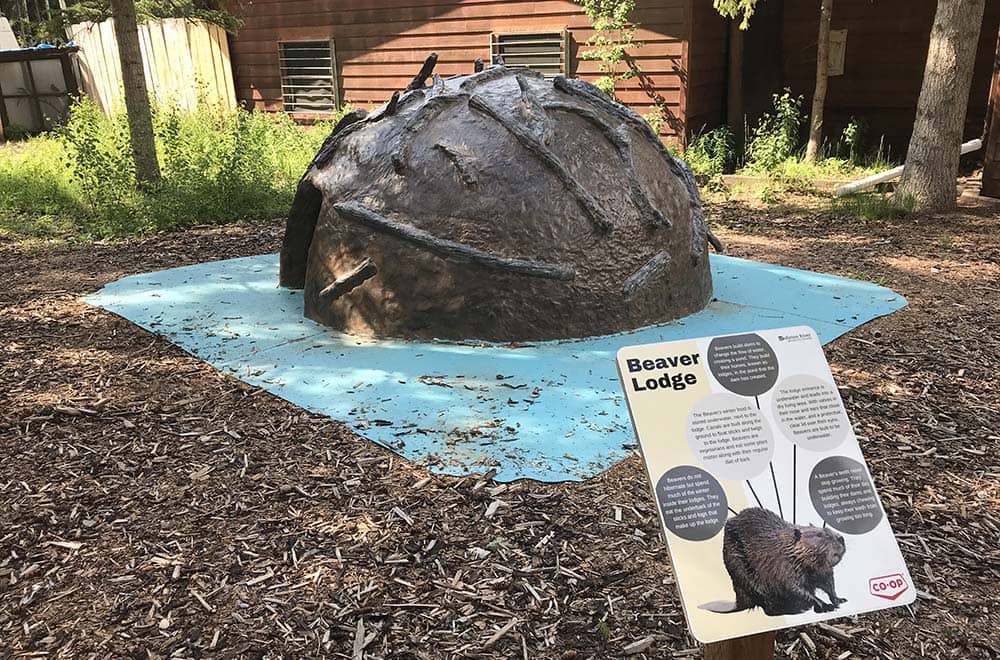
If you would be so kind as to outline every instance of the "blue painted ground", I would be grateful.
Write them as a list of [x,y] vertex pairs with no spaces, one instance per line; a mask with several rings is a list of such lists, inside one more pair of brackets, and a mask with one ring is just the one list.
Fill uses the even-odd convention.
[[549,481],[585,479],[627,457],[635,442],[616,372],[615,353],[621,346],[799,325],[813,326],[824,344],[870,320],[906,306],[901,295],[875,284],[722,256],[711,256],[717,301],[699,313],[671,323],[615,335],[510,348],[493,344],[362,339],[337,332],[302,317],[302,293],[278,288],[278,259],[275,254],[201,264],[122,278],[83,300],[122,316],[168,340],[219,369],[302,407],[341,421],[365,437],[437,472],[457,474],[495,470],[500,481],[528,478]]

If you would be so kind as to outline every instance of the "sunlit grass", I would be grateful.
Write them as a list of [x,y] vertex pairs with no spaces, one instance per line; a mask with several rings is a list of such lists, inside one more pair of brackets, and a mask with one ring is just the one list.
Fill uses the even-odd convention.
[[283,214],[290,204],[297,181],[331,129],[331,121],[304,128],[296,125],[287,116],[203,108],[191,112],[169,107],[157,108],[154,119],[158,154],[163,175],[161,182],[140,191],[136,184],[131,159],[126,117],[121,113],[106,118],[93,103],[85,100],[74,107],[69,124],[59,131],[0,147],[0,233],[20,237],[56,237],[86,240],[140,235],[199,224],[214,224]]

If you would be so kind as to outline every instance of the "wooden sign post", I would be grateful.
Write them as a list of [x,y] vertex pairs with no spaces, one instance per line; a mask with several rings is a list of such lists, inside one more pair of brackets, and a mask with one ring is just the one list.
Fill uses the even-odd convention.
[[705,648],[704,660],[774,660],[775,635],[773,631],[745,637],[741,637],[720,642],[707,644]]

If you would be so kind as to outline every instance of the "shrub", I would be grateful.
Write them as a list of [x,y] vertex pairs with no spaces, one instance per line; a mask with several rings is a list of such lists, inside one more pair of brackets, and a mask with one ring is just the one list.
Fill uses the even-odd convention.
[[861,163],[864,155],[864,141],[867,127],[864,121],[852,116],[842,132],[837,144],[837,155],[846,158],[851,165],[857,165]]
[[32,138],[20,143],[8,143],[3,150],[0,162],[0,229],[22,234],[48,233],[65,233],[72,230],[72,220],[86,213],[66,162],[64,149],[59,140],[44,136]]
[[690,165],[695,173],[710,176],[716,176],[734,171],[737,164],[736,140],[728,126],[720,126],[710,131],[700,134],[693,139],[685,152],[684,157]]
[[137,189],[131,155],[127,119],[122,111],[107,118],[92,101],[85,99],[74,104],[68,124],[58,132],[0,150],[0,229],[21,234],[66,234],[94,238],[134,235],[200,224],[225,222],[250,217],[265,217],[284,213],[290,204],[298,180],[330,130],[328,121],[305,129],[294,124],[288,116],[224,109],[204,105],[191,112],[167,105],[154,108],[154,132],[163,176],[162,181],[143,190]]
[[773,95],[773,111],[762,116],[749,137],[746,148],[746,157],[748,168],[753,171],[766,171],[793,157],[800,149],[800,130],[803,120],[801,111],[802,97],[793,97],[787,88],[784,93]]
[[598,62],[598,68],[602,74],[593,84],[609,96],[614,97],[619,82],[635,77],[641,70],[635,62],[630,59],[629,51],[641,45],[633,40],[637,26],[628,19],[635,6],[635,0],[576,0],[590,20],[594,31],[592,36],[586,40],[586,49],[579,52],[580,59]]
[[641,115],[645,121],[649,124],[655,134],[659,135],[663,126],[667,119],[666,114],[662,106],[655,105],[651,107],[649,112]]
[[64,154],[83,212],[78,228],[85,234],[96,228],[99,235],[109,235],[135,233],[150,229],[143,214],[139,212],[143,199],[136,189],[134,165],[132,160],[127,116],[122,111],[109,118],[88,98],[74,104],[68,124],[61,131]]

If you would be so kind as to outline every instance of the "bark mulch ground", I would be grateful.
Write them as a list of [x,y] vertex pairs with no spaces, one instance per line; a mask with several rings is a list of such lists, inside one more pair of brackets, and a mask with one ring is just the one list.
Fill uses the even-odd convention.
[[[277,250],[282,227],[274,221],[172,234],[117,246],[36,246],[0,243],[0,657],[499,658],[700,657],[700,648],[687,634],[645,475],[636,456],[584,484],[495,483],[486,476],[438,478],[332,423],[222,374],[112,314],[81,305],[77,297],[125,274]],[[914,606],[779,634],[781,658],[994,658],[1000,647],[1000,419],[1000,214],[995,207],[869,223],[804,206],[767,211],[734,203],[709,209],[733,255],[875,280],[907,295],[909,308],[862,327],[826,349],[920,594]]]

